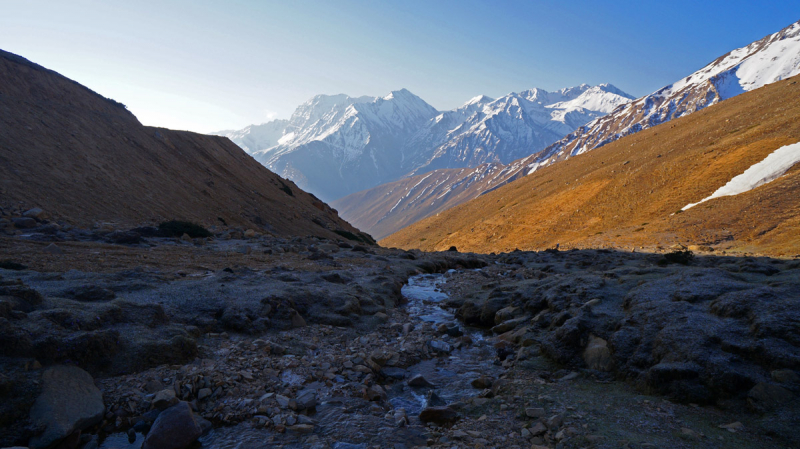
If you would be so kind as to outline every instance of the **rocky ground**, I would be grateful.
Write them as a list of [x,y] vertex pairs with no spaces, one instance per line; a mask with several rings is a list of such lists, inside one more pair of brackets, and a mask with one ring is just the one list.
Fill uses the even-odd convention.
[[184,448],[198,440],[201,447],[392,447],[576,447],[800,447],[800,412],[795,398],[800,391],[800,260],[625,253],[599,250],[518,252],[496,255],[409,252],[371,246],[343,238],[338,241],[310,238],[284,239],[247,230],[215,230],[212,238],[160,238],[153,229],[128,230],[101,224],[93,229],[77,229],[37,217],[0,223],[0,355],[0,446],[82,448]]

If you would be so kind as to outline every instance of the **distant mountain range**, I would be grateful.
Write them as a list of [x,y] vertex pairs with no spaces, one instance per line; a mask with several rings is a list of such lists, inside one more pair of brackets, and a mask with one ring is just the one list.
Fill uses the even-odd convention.
[[507,163],[539,151],[581,126],[628,102],[632,97],[609,84],[590,86],[583,85],[552,92],[536,89],[510,94],[496,100],[485,96],[475,97],[457,109],[440,112],[406,89],[395,91],[384,97],[351,97],[344,95],[318,95],[297,108],[290,120],[279,120],[234,131],[221,131],[215,134],[228,137],[270,169],[323,199],[329,201],[410,175],[424,173],[435,169],[472,167],[485,163]]
[[609,114],[595,119],[542,150],[506,164],[494,163],[456,172],[451,170],[440,170],[387,184],[334,201],[332,205],[342,213],[342,217],[378,238],[382,238],[414,222],[475,198],[502,185],[532,173],[542,168],[602,146],[626,136],[687,115],[740,94],[800,73],[800,21],[747,46],[734,50],[688,76],[651,94],[617,107]]

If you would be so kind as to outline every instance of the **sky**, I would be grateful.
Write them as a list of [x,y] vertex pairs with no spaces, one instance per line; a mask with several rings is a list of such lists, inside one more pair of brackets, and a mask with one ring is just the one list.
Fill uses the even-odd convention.
[[638,98],[685,76],[727,52],[775,32],[800,19],[799,1],[639,1],[384,0],[225,0],[125,0],[0,0],[0,49],[20,55],[127,105],[143,124],[203,132],[234,129],[290,116],[295,107],[317,94],[337,94],[381,96],[405,87],[439,110],[453,109],[480,93],[494,98],[535,87],[552,90],[575,85],[610,83]]

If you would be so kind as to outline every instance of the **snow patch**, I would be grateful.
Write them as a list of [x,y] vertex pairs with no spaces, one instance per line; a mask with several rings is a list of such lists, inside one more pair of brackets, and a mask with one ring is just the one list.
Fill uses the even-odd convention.
[[760,186],[768,183],[778,178],[787,172],[792,166],[800,161],[800,142],[782,147],[776,150],[761,161],[753,165],[741,174],[731,179],[727,184],[720,188],[711,195],[696,203],[692,203],[685,206],[680,210],[685,210],[712,199],[725,196],[731,196],[746,192]]

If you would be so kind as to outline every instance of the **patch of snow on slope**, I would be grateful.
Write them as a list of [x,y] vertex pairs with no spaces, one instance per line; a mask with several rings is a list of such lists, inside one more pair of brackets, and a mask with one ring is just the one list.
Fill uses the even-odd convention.
[[782,147],[776,150],[760,162],[753,165],[741,174],[731,179],[727,184],[720,188],[708,197],[696,203],[689,204],[681,210],[685,210],[712,199],[725,196],[731,196],[746,192],[760,186],[768,183],[778,178],[788,171],[792,166],[800,161],[800,142]]

